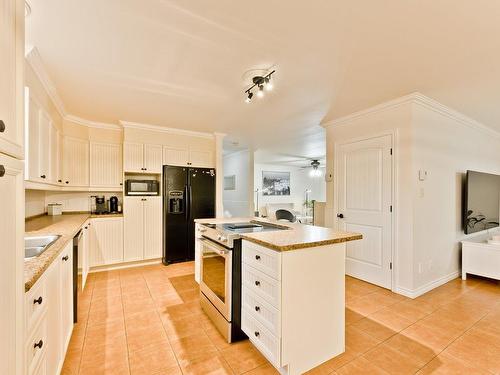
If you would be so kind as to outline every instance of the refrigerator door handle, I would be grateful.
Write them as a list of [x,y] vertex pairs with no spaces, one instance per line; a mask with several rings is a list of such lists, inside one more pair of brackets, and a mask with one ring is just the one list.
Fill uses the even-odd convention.
[[184,210],[186,221],[187,222],[189,218],[189,211],[190,207],[188,197],[189,188],[187,184],[185,187],[184,204]]
[[190,184],[188,187],[188,189],[189,193],[188,191],[189,196],[188,197],[189,201],[188,202],[189,206],[189,210],[190,210],[188,219],[192,218],[191,217],[192,201],[192,188]]

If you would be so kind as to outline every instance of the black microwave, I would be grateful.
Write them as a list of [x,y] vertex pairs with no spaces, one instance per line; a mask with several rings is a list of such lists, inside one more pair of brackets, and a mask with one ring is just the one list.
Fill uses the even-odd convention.
[[139,195],[137,196],[146,195],[159,195],[159,182],[155,180],[126,180],[125,187],[125,191],[126,195]]

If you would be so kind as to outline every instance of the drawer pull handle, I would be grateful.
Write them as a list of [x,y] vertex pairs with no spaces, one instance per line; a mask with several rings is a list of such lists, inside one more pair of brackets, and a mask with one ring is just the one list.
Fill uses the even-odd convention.
[[4,132],[6,128],[5,124],[3,120],[0,120],[0,133],[3,133]]
[[255,283],[256,286],[260,286],[260,281],[256,280]]
[[260,332],[256,331],[255,330],[254,334],[257,338],[258,337],[260,336]]
[[3,177],[5,174],[5,167],[2,165],[0,165],[0,177]]
[[40,297],[39,297],[36,299],[34,299],[33,304],[37,304],[41,305],[43,300],[41,295]]
[[255,255],[255,259],[258,260],[262,259],[261,258],[260,255]]
[[46,175],[41,175],[40,177],[43,179],[47,178],[46,177]]
[[43,344],[43,340],[39,340],[39,342],[34,344],[34,348],[36,349],[37,348],[41,349],[42,348],[44,343]]
[[260,307],[259,306],[255,306],[255,311],[258,312],[260,311]]
[[69,258],[69,256],[67,255],[63,257],[62,258],[63,261],[67,261]]

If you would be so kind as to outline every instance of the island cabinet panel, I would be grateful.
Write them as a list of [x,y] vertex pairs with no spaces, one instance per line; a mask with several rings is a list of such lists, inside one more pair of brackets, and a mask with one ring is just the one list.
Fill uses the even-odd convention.
[[280,252],[243,240],[242,253],[243,264],[242,279],[242,328],[256,347],[282,374],[295,375],[302,374],[345,351],[345,244],[342,243]]

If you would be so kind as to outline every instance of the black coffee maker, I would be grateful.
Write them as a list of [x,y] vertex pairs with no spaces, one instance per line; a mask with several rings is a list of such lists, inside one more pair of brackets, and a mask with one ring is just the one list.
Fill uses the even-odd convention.
[[110,213],[114,213],[118,212],[118,198],[115,196],[111,196],[109,200],[109,209]]
[[96,206],[95,210],[95,214],[103,214],[107,213],[107,209],[105,197],[103,196],[95,196],[95,202]]

